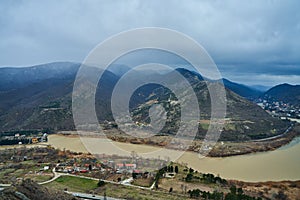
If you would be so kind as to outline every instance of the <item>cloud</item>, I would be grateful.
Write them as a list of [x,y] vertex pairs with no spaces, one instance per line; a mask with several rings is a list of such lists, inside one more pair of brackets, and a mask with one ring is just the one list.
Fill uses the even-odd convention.
[[[35,0],[27,1],[5,1],[0,4],[0,39],[0,66],[28,65],[63,60],[82,62],[90,50],[106,38],[121,31],[139,27],[152,26],[166,27],[180,31],[192,37],[205,47],[222,71],[226,71],[229,78],[234,77],[240,73],[261,74],[275,76],[299,75],[300,63],[300,14],[298,10],[300,2],[296,0],[284,1],[271,0],[246,2],[242,1],[181,1],[177,0],[169,1],[155,1],[129,0],[121,1],[71,0],[61,1],[55,0],[41,1]],[[245,76],[244,82],[249,82],[251,77]]]

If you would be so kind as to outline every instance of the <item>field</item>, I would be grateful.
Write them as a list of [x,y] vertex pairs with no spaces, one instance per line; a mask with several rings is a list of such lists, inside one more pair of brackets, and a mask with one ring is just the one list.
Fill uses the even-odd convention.
[[63,176],[50,183],[46,185],[47,187],[60,190],[66,190],[73,192],[80,192],[92,194],[92,193],[104,196],[104,192],[107,196],[112,197],[126,199],[148,199],[152,200],[165,199],[171,199],[178,200],[184,198],[180,195],[171,195],[166,192],[162,191],[158,191],[142,190],[138,188],[127,186],[116,184],[107,183],[103,186],[99,187],[97,185],[98,182],[94,180],[86,179],[78,177]]
[[63,190],[67,189],[68,191],[81,192],[86,193],[90,193],[90,191],[95,189],[99,186],[97,186],[98,181],[82,178],[78,177],[66,176],[61,176],[54,181],[46,185],[52,188]]
[[20,165],[13,165],[9,168],[3,169],[0,170],[0,183],[5,183],[3,184],[15,182],[18,179],[26,179],[28,178],[37,182],[43,182],[48,180],[52,178],[53,176],[51,170],[41,171],[41,167],[39,164],[35,164],[31,163],[30,164],[26,164],[26,162],[21,162]]

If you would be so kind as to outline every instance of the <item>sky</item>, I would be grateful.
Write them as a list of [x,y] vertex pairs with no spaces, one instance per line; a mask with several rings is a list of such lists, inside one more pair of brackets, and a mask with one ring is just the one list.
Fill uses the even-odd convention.
[[35,0],[9,0],[0,2],[0,67],[15,66],[26,66],[57,61],[67,61],[82,62],[91,50],[98,44],[109,37],[120,32],[135,28],[150,27],[160,27],[172,29],[183,33],[193,38],[206,49],[217,65],[222,75],[230,80],[250,85],[265,85],[270,86],[282,83],[300,84],[300,1],[285,0],[279,1],[274,0],[240,1],[223,0],[217,1],[212,0],[194,1],[190,0],[182,1],[156,0],[152,1],[142,0],[116,0],[112,1],[86,0],[47,0],[43,1]]

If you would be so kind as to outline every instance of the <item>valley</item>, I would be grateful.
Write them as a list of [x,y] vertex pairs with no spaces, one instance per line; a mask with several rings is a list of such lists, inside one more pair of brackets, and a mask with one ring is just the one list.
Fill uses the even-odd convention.
[[[90,152],[94,154],[107,153],[128,156],[134,151],[137,155],[148,158],[159,157],[166,160],[168,156],[171,159],[178,159],[177,162],[188,163],[188,165],[199,171],[207,173],[219,174],[225,178],[255,182],[260,181],[300,180],[298,167],[300,161],[298,157],[298,152],[300,147],[299,138],[295,138],[293,145],[287,147],[283,146],[280,148],[272,151],[255,153],[248,152],[251,154],[219,158],[217,157],[208,157],[202,158],[196,153],[188,151],[186,152],[182,152],[170,149],[165,149],[161,147],[112,141],[95,137],[91,138],[87,137],[81,138],[76,135],[71,135],[67,136],[61,135],[49,135],[49,144],[55,148],[64,149],[68,149],[72,151],[77,151]],[[231,146],[238,145],[238,143],[234,144]],[[282,162],[278,163],[279,158]]]
[[[42,195],[48,196],[50,192],[56,198],[82,197],[91,198],[96,197],[103,198],[107,195],[107,198],[141,198],[146,195],[151,195],[146,199],[187,199],[201,197],[205,198],[220,199],[225,196],[237,196],[237,198],[258,199],[280,198],[284,196],[285,198],[294,199],[299,195],[299,181],[281,181],[289,179],[299,179],[295,173],[295,169],[286,166],[293,166],[300,163],[291,163],[293,157],[294,162],[298,162],[294,154],[299,150],[299,138],[284,148],[271,152],[225,158],[200,158],[188,152],[177,161],[168,163],[162,169],[141,173],[141,163],[158,161],[157,159],[143,158],[137,154],[135,158],[121,155],[112,149],[107,149],[110,155],[102,153],[100,158],[89,153],[69,151],[69,147],[76,147],[70,143],[74,143],[79,137],[52,135],[48,141],[52,141],[51,145],[61,146],[63,150],[53,148],[49,146],[45,147],[35,147],[28,149],[24,147],[0,150],[1,158],[0,163],[10,164],[10,169],[1,164],[1,168],[0,199],[7,197],[15,200],[20,194],[34,199],[37,191]],[[124,147],[136,150],[140,149],[149,150],[149,148],[140,145],[136,147],[125,145],[121,143]],[[133,170],[124,166],[136,166],[133,164],[113,164],[118,162],[129,163],[134,161],[139,170]],[[276,158],[280,158],[284,165],[275,166]],[[215,175],[214,170],[222,170],[220,174]],[[252,175],[244,181],[246,174]],[[285,168],[289,175],[283,171],[281,167]],[[206,171],[208,166],[211,171]],[[239,177],[243,173],[244,178]],[[237,176],[239,181],[234,180]],[[185,159],[189,160],[187,165]],[[13,158],[8,160],[8,156]],[[289,154],[290,158],[285,156]]]
[[[181,112],[180,107],[188,102],[191,96],[181,87],[182,96],[181,105],[174,93],[161,85],[151,84],[138,88],[132,95],[129,104],[130,114],[134,123],[130,124],[126,116],[117,122],[113,118],[110,101],[114,87],[121,77],[112,71],[105,71],[96,92],[95,107],[98,122],[102,128],[101,132],[93,131],[94,124],[84,124],[87,130],[76,130],[73,117],[72,102],[72,92],[75,76],[79,66],[75,63],[51,63],[44,66],[36,66],[25,69],[13,69],[10,76],[3,77],[0,89],[0,127],[1,141],[4,145],[0,146],[0,152],[4,152],[3,156],[10,156],[11,160],[2,162],[0,174],[3,178],[2,186],[6,187],[13,182],[18,184],[2,190],[13,196],[9,188],[21,191],[28,195],[30,190],[23,185],[30,185],[42,191],[44,186],[54,191],[65,190],[61,195],[80,195],[93,198],[97,194],[101,198],[107,195],[116,198],[126,197],[133,198],[154,195],[156,199],[172,199],[211,198],[219,199],[225,196],[236,196],[253,199],[279,197],[283,196],[293,198],[299,194],[298,186],[300,178],[299,174],[300,126],[296,119],[289,117],[297,117],[299,110],[298,101],[284,102],[279,98],[273,98],[250,87],[223,79],[226,95],[226,115],[220,137],[213,147],[204,138],[210,127],[214,125],[211,121],[211,101],[208,88],[219,84],[219,81],[207,80],[199,74],[182,68],[177,68],[167,74],[155,75],[176,86],[180,84],[173,80],[174,73],[180,73],[191,85],[196,95],[200,110],[200,118],[197,122],[198,128],[195,138],[188,134],[180,137],[175,137],[180,126]],[[159,132],[149,135],[143,131],[156,130],[151,124],[150,112],[151,107],[160,104],[167,112],[165,124]],[[179,172],[172,175],[161,166],[179,165]],[[21,77],[26,74],[27,78],[20,78],[15,84],[11,84],[14,77]],[[147,79],[140,71],[136,79]],[[207,156],[200,155],[203,149],[209,152]],[[9,71],[12,69],[6,68],[0,70]],[[95,72],[96,68],[91,68],[91,72]],[[7,168],[7,161],[12,168]],[[289,116],[292,108],[294,114]],[[157,116],[162,118],[162,112]],[[43,186],[37,186],[35,181]]]
[[254,1],[190,0],[186,1],[170,0],[116,0],[66,0],[62,1],[44,0],[7,0],[0,3],[0,189],[0,200],[300,200],[300,13],[300,1],[295,0],[281,1],[276,0]]

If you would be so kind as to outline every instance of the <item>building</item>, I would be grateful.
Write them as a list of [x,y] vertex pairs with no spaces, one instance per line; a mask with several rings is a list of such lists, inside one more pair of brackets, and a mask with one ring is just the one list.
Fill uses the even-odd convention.
[[120,163],[116,164],[116,169],[120,169],[118,170],[122,169],[131,170],[135,170],[136,168],[136,164],[129,164],[123,163]]

